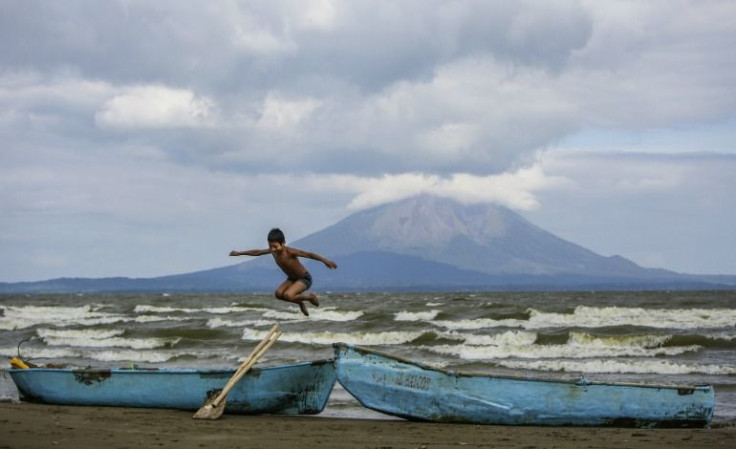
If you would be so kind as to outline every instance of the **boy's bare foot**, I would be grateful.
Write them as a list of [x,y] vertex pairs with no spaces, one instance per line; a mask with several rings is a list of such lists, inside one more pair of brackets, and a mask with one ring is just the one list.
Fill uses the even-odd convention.
[[307,299],[310,303],[316,307],[319,307],[320,303],[319,302],[318,297],[316,294],[312,293]]
[[299,302],[298,304],[301,311],[305,316],[309,316],[309,314],[306,306],[303,302]]

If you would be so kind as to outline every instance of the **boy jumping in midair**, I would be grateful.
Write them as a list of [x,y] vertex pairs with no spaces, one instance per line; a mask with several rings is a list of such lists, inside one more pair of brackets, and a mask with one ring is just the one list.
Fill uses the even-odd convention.
[[269,233],[267,238],[269,249],[258,249],[243,251],[231,251],[229,256],[259,256],[271,253],[276,263],[287,276],[286,280],[279,285],[275,292],[275,297],[281,300],[298,304],[303,315],[310,316],[304,301],[308,301],[317,308],[319,304],[317,295],[313,293],[307,295],[303,294],[312,285],[312,276],[297,258],[302,257],[320,261],[332,270],[337,268],[336,263],[317,254],[286,246],[284,233],[279,228],[274,228]]

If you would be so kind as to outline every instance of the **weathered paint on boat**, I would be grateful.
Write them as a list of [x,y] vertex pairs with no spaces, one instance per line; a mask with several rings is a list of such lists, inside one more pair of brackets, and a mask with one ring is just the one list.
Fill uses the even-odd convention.
[[337,379],[345,389],[366,407],[384,413],[412,420],[509,425],[553,425],[641,427],[705,427],[711,422],[714,408],[714,391],[711,385],[682,386],[593,382],[583,379],[576,381],[536,379],[465,374],[431,367],[364,348],[339,343],[335,346]]
[[[208,394],[218,393],[233,375],[236,370],[154,369],[114,369],[110,370],[90,369],[54,369],[35,368],[8,370],[19,391],[21,399],[51,404],[161,408],[196,410],[205,404]],[[283,414],[318,414],[324,409],[336,380],[333,360],[325,360],[306,363],[260,368],[252,368],[227,395],[225,413],[258,414],[264,413]]]

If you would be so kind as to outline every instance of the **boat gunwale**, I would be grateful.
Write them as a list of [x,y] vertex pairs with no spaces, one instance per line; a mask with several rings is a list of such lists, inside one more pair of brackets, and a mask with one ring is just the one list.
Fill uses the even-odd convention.
[[[204,369],[188,368],[138,368],[134,369],[126,368],[106,368],[72,367],[58,368],[39,367],[35,368],[9,368],[0,370],[2,372],[6,372],[10,374],[17,373],[97,373],[126,374],[154,374],[158,375],[169,374],[231,374],[237,370],[237,367],[231,368]],[[251,371],[273,371],[292,368],[308,366],[334,365],[334,358],[288,364],[264,366],[251,368]]]
[[335,365],[340,361],[339,351],[343,348],[348,348],[360,353],[375,355],[418,367],[425,370],[433,371],[454,377],[482,378],[553,383],[582,386],[614,386],[661,389],[693,390],[714,392],[713,384],[677,384],[626,382],[611,382],[588,379],[585,373],[580,373],[577,379],[556,379],[500,375],[459,371],[431,366],[424,363],[407,359],[403,357],[390,354],[385,352],[343,342],[332,343],[335,350]]

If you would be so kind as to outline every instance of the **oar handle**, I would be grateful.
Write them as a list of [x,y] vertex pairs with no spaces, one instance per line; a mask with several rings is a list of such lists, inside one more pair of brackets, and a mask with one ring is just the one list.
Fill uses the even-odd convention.
[[[256,356],[277,331],[278,329],[278,324],[274,324],[271,328],[259,343],[244,360],[233,375],[226,384],[225,388],[230,389],[230,385],[236,381],[235,379],[242,370],[245,369],[254,356]],[[218,396],[216,404],[219,404],[219,401],[222,399],[219,394]]]
[[[249,355],[238,368],[234,374],[223,389],[222,396],[228,392],[239,380],[252,366],[259,359],[260,359],[265,352],[264,347],[275,337],[277,339],[282,333],[277,331],[277,327],[275,324],[271,330]],[[219,404],[219,399],[214,402],[215,406]],[[222,399],[218,396],[220,400]]]
[[213,407],[217,407],[220,403],[234,386],[247,372],[265,353],[276,341],[281,336],[281,332],[277,331],[276,333],[268,335],[269,339],[268,340],[264,339],[261,344],[259,344],[257,348],[258,352],[254,352],[238,370],[231,380],[227,384],[222,391],[212,403]]
[[251,352],[241,364],[236,371],[235,374],[236,375],[244,368],[253,356],[259,353],[259,352],[278,330],[278,324],[274,324],[270,330],[268,331],[266,335],[259,343]]

